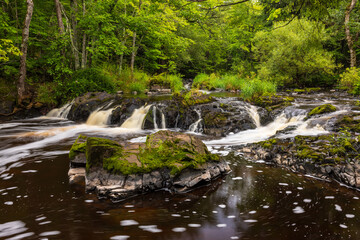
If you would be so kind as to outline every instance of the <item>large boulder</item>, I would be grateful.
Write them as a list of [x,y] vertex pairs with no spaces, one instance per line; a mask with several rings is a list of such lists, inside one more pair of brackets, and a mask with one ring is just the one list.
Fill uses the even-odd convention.
[[206,146],[198,137],[186,134],[166,130],[149,135],[145,143],[119,143],[108,139],[91,137],[79,137],[70,151],[70,166],[69,177],[71,182],[75,182],[80,179],[79,175],[80,170],[73,170],[81,167],[78,163],[85,159],[86,163],[82,167],[82,169],[86,169],[85,179],[87,191],[96,191],[99,197],[109,198],[116,201],[138,194],[165,188],[178,192],[187,191],[203,183],[207,183],[216,178],[231,171],[228,164],[217,155],[211,154],[208,150]]

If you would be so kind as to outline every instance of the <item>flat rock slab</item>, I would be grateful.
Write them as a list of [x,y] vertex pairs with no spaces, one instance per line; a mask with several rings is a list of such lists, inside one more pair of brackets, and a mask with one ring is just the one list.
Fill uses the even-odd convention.
[[188,168],[184,170],[176,176],[171,176],[169,169],[163,168],[165,169],[156,170],[149,173],[128,175],[116,174],[116,175],[108,173],[103,168],[98,168],[97,170],[85,175],[87,191],[95,191],[99,198],[109,198],[113,201],[120,201],[132,196],[166,188],[171,191],[180,193],[189,191],[195,187],[208,183],[217,178],[230,172],[230,168],[226,161],[217,161],[215,162],[209,162],[205,164],[198,169],[192,169]]

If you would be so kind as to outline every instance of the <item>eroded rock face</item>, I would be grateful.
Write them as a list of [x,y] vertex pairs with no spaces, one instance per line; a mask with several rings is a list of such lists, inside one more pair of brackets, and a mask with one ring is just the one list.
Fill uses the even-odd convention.
[[106,139],[80,136],[74,144],[70,153],[70,162],[69,179],[71,183],[80,182],[82,173],[85,178],[86,188],[89,191],[94,191],[98,194],[99,198],[109,198],[114,201],[118,201],[131,196],[165,188],[178,192],[188,191],[197,186],[203,183],[207,183],[218,177],[227,173],[230,171],[228,164],[218,156],[210,153],[205,145],[200,139],[195,136],[185,134],[166,130],[148,136],[145,144],[122,143],[122,144]]

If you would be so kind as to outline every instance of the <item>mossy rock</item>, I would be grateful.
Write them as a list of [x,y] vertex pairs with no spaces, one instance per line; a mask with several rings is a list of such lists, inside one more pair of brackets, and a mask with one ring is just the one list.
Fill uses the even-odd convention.
[[71,156],[78,152],[86,152],[86,169],[88,173],[93,168],[102,168],[110,173],[127,175],[134,174],[148,173],[158,169],[168,168],[174,176],[184,169],[189,168],[196,169],[207,162],[212,161],[220,161],[219,156],[209,152],[206,146],[198,137],[176,132],[172,132],[167,130],[158,132],[148,136],[145,144],[132,148],[128,146],[124,147],[118,143],[108,139],[92,137],[88,137],[84,143],[78,143],[78,140],[74,143]]
[[275,139],[271,139],[264,141],[260,142],[259,144],[264,148],[268,149],[272,149],[274,145],[276,145],[278,143],[278,139],[274,138]]
[[255,105],[261,107],[265,108],[269,111],[272,111],[279,108],[291,105],[292,104],[290,103],[295,101],[294,98],[285,96],[273,95],[269,96],[263,96],[251,99],[250,102]]
[[226,125],[228,121],[228,116],[231,114],[224,112],[207,112],[203,117],[204,123],[206,127],[222,127]]
[[336,107],[330,104],[326,104],[316,107],[310,111],[307,115],[307,117],[310,117],[316,115],[328,113],[334,112],[338,109]]
[[360,133],[360,115],[353,115],[351,116],[345,116],[338,120],[335,125],[336,130],[346,129],[352,132]]
[[187,107],[202,104],[213,102],[215,99],[211,96],[195,90],[193,90],[179,94],[174,94],[173,98],[179,102],[179,103],[185,107]]
[[87,136],[81,135],[79,135],[77,139],[76,139],[69,152],[69,159],[72,160],[76,157],[75,156],[81,153],[85,153],[86,151],[86,142]]

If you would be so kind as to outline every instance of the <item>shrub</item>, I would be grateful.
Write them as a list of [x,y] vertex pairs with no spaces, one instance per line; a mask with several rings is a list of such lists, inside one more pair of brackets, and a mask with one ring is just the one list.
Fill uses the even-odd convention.
[[340,76],[340,87],[344,88],[353,93],[357,95],[359,95],[360,93],[360,69],[359,69],[355,67],[353,68],[347,68]]
[[115,92],[115,85],[109,76],[105,75],[101,70],[94,68],[85,69],[79,70],[74,73],[71,78],[67,79],[64,83],[58,82],[60,97],[68,99],[70,98],[74,98],[84,93],[89,92],[105,91],[111,93]]
[[37,90],[37,94],[36,101],[47,104],[56,106],[58,102],[57,101],[55,92],[57,88],[57,84],[54,82],[48,82],[46,83],[45,83],[38,85]]
[[274,94],[276,93],[276,89],[277,87],[275,83],[268,81],[262,81],[258,79],[253,79],[248,81],[244,81],[241,91],[243,97],[246,99],[257,97],[259,97],[263,95],[269,95]]

